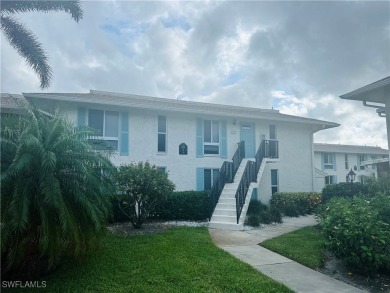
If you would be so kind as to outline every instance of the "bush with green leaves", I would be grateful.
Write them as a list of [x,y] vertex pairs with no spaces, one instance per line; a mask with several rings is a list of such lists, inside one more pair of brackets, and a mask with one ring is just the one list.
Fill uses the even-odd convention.
[[365,186],[367,186],[368,190],[368,192],[372,195],[379,194],[383,194],[389,196],[390,196],[390,173],[386,173],[381,176],[382,177],[375,178],[371,177],[367,177],[365,180]]
[[273,194],[271,200],[271,206],[276,208],[280,210],[285,216],[296,217],[303,215],[312,214],[321,203],[321,193],[313,192],[279,192]]
[[377,206],[386,206],[389,213],[390,201],[390,197],[383,196],[381,197],[370,199],[364,197],[344,198],[335,198],[330,200],[320,214],[322,230],[326,238],[326,245],[329,250],[334,253],[336,257],[343,259],[353,265],[353,267],[365,272],[372,273],[381,269],[390,269],[390,225],[384,217],[379,210]]
[[138,162],[140,163],[120,166],[115,176],[115,181],[117,189],[117,200],[119,208],[132,224],[134,228],[139,229],[145,221],[154,211],[157,205],[163,204],[168,196],[174,191],[175,186],[168,178],[168,174],[147,162]]
[[[1,134],[1,239],[2,271],[20,275],[25,274],[31,277],[36,274],[37,265],[50,269],[55,267],[65,255],[81,258],[94,246],[105,232],[107,219],[110,213],[109,203],[105,195],[110,191],[111,182],[108,176],[112,166],[107,153],[95,152],[88,139],[93,133],[86,129],[77,129],[59,113],[48,115],[36,108],[26,106],[21,109],[21,115],[8,118],[2,117]],[[108,172],[102,173],[102,168]]]
[[372,192],[369,191],[369,186],[364,184],[358,183],[352,183],[340,182],[342,183],[334,184],[330,184],[325,186],[322,191],[322,202],[326,202],[332,198],[334,197],[338,198],[343,197],[352,198],[353,196],[360,195],[368,195]]
[[199,221],[208,219],[209,199],[209,191],[180,191],[178,192],[174,192],[168,195],[166,199],[162,204],[157,206],[154,213],[154,218],[165,220],[178,220]]
[[281,223],[282,219],[280,211],[276,208],[271,206],[270,208],[266,205],[257,200],[252,199],[249,204],[247,214],[247,218],[245,224],[250,226],[257,227],[261,224]]

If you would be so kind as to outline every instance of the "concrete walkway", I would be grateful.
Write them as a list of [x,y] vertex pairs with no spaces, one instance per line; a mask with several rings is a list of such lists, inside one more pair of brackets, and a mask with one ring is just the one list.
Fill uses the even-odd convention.
[[299,264],[287,258],[262,247],[258,245],[262,241],[293,231],[306,226],[313,226],[318,224],[313,216],[306,216],[297,218],[284,218],[282,224],[272,225],[262,228],[244,231],[233,231],[214,229],[209,228],[209,232],[214,243],[235,257],[249,264],[260,272],[285,285],[296,292],[319,293],[355,293],[366,292],[357,288]]

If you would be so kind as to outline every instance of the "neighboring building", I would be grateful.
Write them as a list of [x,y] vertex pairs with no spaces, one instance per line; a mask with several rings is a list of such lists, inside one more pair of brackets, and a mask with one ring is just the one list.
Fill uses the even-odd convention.
[[366,146],[348,145],[332,144],[314,143],[315,178],[316,183],[315,190],[320,192],[324,186],[328,184],[333,184],[341,182],[347,182],[346,177],[348,172],[352,170],[356,173],[356,177],[355,181],[360,182],[364,182],[364,177],[373,177],[377,178],[381,171],[383,163],[388,165],[388,150],[378,147]]
[[[115,151],[112,161],[117,165],[141,161],[147,161],[167,171],[177,190],[210,190],[217,179],[222,165],[226,161],[231,162],[237,151],[239,141],[245,141],[245,158],[234,178],[234,182],[223,190],[224,195],[229,188],[228,203],[235,204],[235,195],[247,160],[254,161],[261,144],[261,153],[266,159],[262,161],[260,169],[256,169],[257,182],[251,183],[246,202],[253,195],[267,204],[273,192],[280,191],[311,191],[315,190],[313,147],[313,133],[321,130],[339,126],[335,123],[282,114],[275,110],[270,110],[176,100],[97,91],[90,90],[90,93],[27,93],[23,94],[26,99],[37,104],[48,106],[60,105],[66,112],[69,118],[79,126],[88,125],[98,130],[107,144]],[[215,222],[231,221],[235,223],[236,211],[231,215],[230,207],[227,203],[221,208],[221,200],[214,214],[222,208],[222,215]],[[242,217],[239,219],[242,228]]]
[[[340,96],[340,98],[358,101],[362,101],[364,106],[369,107],[375,108],[378,115],[382,117],[386,118],[387,135],[388,141],[389,155],[390,157],[390,76],[389,76],[368,85],[362,87],[346,94]],[[388,164],[390,168],[390,160]]]

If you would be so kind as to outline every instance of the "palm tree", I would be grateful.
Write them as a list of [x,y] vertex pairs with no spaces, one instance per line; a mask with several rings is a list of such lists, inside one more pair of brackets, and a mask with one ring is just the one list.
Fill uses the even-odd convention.
[[1,138],[1,221],[2,269],[15,273],[15,268],[21,273],[34,272],[36,263],[44,261],[47,268],[53,268],[58,264],[64,253],[78,258],[84,255],[91,246],[98,241],[105,231],[105,224],[110,213],[110,207],[107,196],[111,191],[111,182],[107,175],[112,168],[108,153],[94,151],[88,139],[92,133],[89,129],[77,129],[57,111],[53,116],[32,107],[26,107],[22,115],[5,119],[14,119],[9,123],[2,121]]
[[1,29],[12,46],[26,61],[33,69],[40,78],[40,87],[43,89],[49,87],[52,77],[52,71],[48,62],[48,58],[45,53],[40,42],[37,39],[35,35],[22,24],[10,15],[32,11],[38,11],[47,13],[51,11],[63,11],[70,14],[77,23],[82,17],[82,10],[80,5],[80,1],[60,1],[56,0],[44,1],[20,1],[0,0],[0,11]]

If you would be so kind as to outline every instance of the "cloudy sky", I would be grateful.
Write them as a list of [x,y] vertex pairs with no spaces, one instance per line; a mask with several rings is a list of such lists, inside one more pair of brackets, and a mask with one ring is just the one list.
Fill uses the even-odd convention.
[[[87,92],[91,89],[186,100],[278,109],[283,113],[341,123],[339,128],[315,133],[315,142],[387,146],[385,119],[377,116],[374,109],[365,107],[359,102],[341,100],[338,96],[390,75],[390,2],[335,1],[323,2],[292,1],[282,2],[182,1],[178,2],[122,1],[82,1],[84,17],[78,24],[66,13],[25,13],[18,16],[39,38],[47,52],[55,77],[50,88],[45,92]],[[33,72],[9,45],[2,34],[1,45],[1,91],[11,93],[40,92],[39,81]]]

